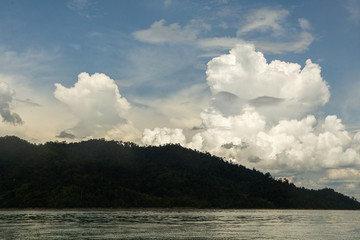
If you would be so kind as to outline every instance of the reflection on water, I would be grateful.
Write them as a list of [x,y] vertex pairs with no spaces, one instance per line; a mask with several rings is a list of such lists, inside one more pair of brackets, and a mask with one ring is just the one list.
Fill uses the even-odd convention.
[[137,239],[308,239],[337,239],[360,239],[360,211],[338,211],[274,210],[19,210],[13,211],[0,211],[0,239]]

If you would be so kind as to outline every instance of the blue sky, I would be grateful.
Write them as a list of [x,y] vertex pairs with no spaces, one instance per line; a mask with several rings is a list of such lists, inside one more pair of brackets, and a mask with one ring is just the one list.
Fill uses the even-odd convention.
[[64,1],[27,1],[5,0],[0,3],[0,112],[1,116],[0,135],[16,135],[33,142],[56,140],[76,141],[92,138],[101,138],[131,141],[141,144],[179,143],[185,146],[219,155],[231,161],[272,173],[276,177],[286,177],[300,185],[313,188],[333,187],[337,190],[359,198],[360,162],[360,69],[360,1],[230,1],[179,1],[175,0],[147,1],[74,0]]

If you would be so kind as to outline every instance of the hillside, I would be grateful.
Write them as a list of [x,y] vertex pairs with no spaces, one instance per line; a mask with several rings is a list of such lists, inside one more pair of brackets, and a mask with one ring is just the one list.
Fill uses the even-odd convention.
[[40,145],[34,145],[16,137],[0,137],[0,208],[24,208],[33,207],[56,208],[78,208],[101,207],[107,208],[134,207],[183,207],[206,208],[263,208],[360,209],[360,203],[331,189],[313,190],[298,188],[291,183],[274,180],[270,174],[248,169],[242,166],[229,163],[207,153],[202,153],[174,145],[141,147],[133,143],[99,140],[91,140],[79,143],[51,142]]

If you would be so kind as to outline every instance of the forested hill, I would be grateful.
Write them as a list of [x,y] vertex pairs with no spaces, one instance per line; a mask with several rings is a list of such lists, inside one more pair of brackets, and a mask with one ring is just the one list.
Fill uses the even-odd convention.
[[40,145],[31,144],[16,137],[0,137],[0,208],[26,208],[33,207],[56,208],[83,208],[98,207],[111,208],[144,207],[182,207],[205,208],[278,208],[343,209],[360,209],[360,203],[331,189],[313,190],[298,188],[292,184],[272,179],[271,174],[266,174],[237,165],[230,164],[217,157],[184,148],[178,145],[169,145],[158,147],[140,147],[133,143],[99,140],[93,140],[77,143],[51,142]]

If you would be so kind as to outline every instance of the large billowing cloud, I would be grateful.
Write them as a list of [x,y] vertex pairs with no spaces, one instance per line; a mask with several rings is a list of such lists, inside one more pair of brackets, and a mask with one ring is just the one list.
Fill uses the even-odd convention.
[[130,107],[130,105],[128,101],[120,95],[118,88],[114,80],[104,74],[96,73],[90,76],[87,72],[79,74],[77,83],[71,88],[67,88],[60,84],[59,83],[55,84],[56,88],[54,94],[57,99],[66,104],[79,119],[79,123],[74,127],[65,132],[80,138],[89,137],[102,137],[116,125],[120,123],[127,123],[123,116]]
[[277,60],[268,63],[261,52],[255,51],[254,46],[249,44],[242,44],[231,50],[229,54],[214,58],[208,63],[207,80],[214,97],[213,109],[205,111],[201,114],[204,130],[194,136],[190,146],[215,153],[243,163],[247,166],[251,165],[263,169],[275,171],[304,170],[318,170],[322,168],[333,168],[354,166],[360,163],[358,148],[354,147],[356,140],[345,128],[340,119],[335,116],[328,116],[323,120],[318,120],[311,113],[319,107],[327,103],[330,96],[327,83],[322,79],[320,66],[308,60],[303,68],[297,63],[288,63]]
[[11,123],[15,125],[20,124],[24,123],[23,122],[20,116],[16,113],[11,111],[11,106],[15,92],[14,90],[10,88],[8,84],[4,82],[0,82],[0,114],[4,122]]
[[248,44],[244,44],[232,49],[229,54],[214,58],[208,63],[207,78],[210,87],[213,93],[217,93],[221,91],[227,91],[246,99],[251,99],[263,96],[269,96],[287,99],[294,98],[298,102],[302,101],[314,103],[318,106],[326,103],[329,98],[329,93],[327,84],[323,80],[320,74],[321,69],[318,65],[311,62],[311,60],[307,60],[304,68],[302,70],[300,65],[296,63],[289,63],[275,60],[268,64],[262,53],[255,51],[254,45]]
[[[327,103],[330,96],[327,83],[322,78],[320,74],[321,70],[320,66],[311,62],[311,60],[307,60],[305,66],[301,69],[300,65],[296,63],[290,63],[277,60],[268,63],[262,53],[255,51],[254,46],[250,44],[239,44],[237,47],[232,49],[229,54],[224,55],[214,58],[208,63],[207,76],[208,83],[216,101],[223,101],[217,94],[229,93],[240,100],[236,102],[249,103],[258,107],[258,111],[265,115],[269,115],[278,119],[299,116]],[[221,110],[225,110],[227,104],[229,108],[233,107],[237,109],[242,106],[234,105],[225,102]],[[267,105],[262,108],[261,105]]]
[[162,129],[146,130],[143,134],[143,143],[150,144],[161,144],[171,142],[181,143],[185,146],[221,156],[231,161],[279,175],[290,177],[295,173],[320,172],[324,169],[329,169],[329,174],[323,182],[313,183],[312,187],[318,184],[329,183],[344,175],[343,171],[334,171],[338,169],[356,169],[346,171],[357,176],[360,165],[360,133],[355,134],[348,132],[340,119],[333,114],[324,118],[317,118],[315,112],[322,106],[328,102],[330,96],[328,83],[321,77],[321,69],[319,65],[307,60],[304,67],[296,63],[290,63],[277,60],[268,63],[262,53],[256,51],[253,45],[244,43],[236,46],[228,54],[213,58],[208,64],[207,73],[207,82],[212,93],[212,105],[200,113],[201,125],[197,127],[198,131],[186,144],[184,140],[178,141],[173,139],[186,139],[180,130]]
[[258,113],[253,109],[246,109],[241,115],[225,117],[218,113],[204,113],[202,117],[206,130],[195,135],[189,146],[202,150],[205,150],[245,165],[275,172],[300,171],[309,170],[317,171],[324,168],[329,169],[343,167],[359,166],[360,162],[359,153],[357,149],[352,147],[355,143],[350,133],[345,130],[343,125],[340,120],[335,116],[327,116],[324,122],[317,123],[315,117],[311,115],[299,120],[281,120],[275,125],[266,125],[264,121]]

